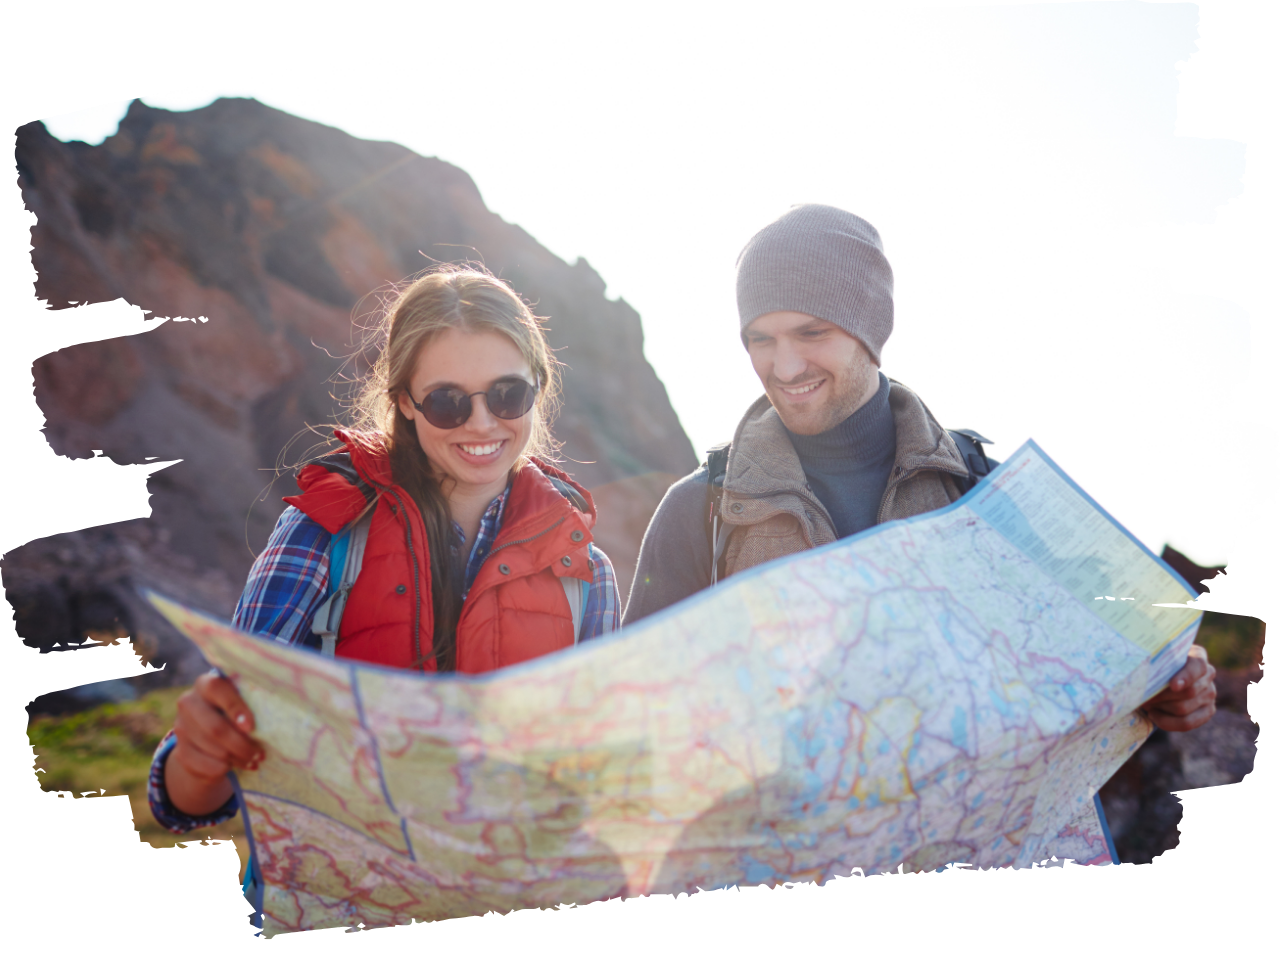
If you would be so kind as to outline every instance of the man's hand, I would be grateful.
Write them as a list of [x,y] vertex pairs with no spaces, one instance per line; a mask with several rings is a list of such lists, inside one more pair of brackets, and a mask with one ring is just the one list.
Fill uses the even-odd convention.
[[1208,661],[1205,649],[1194,644],[1190,649],[1186,663],[1173,677],[1166,688],[1146,702],[1141,708],[1155,725],[1164,731],[1183,732],[1197,728],[1209,720],[1216,711],[1216,687],[1214,683],[1215,669]]

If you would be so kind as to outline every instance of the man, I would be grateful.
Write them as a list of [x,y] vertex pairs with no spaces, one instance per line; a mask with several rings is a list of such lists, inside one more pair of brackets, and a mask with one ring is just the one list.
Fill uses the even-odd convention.
[[[738,258],[736,287],[742,342],[765,391],[740,420],[729,451],[713,543],[707,532],[709,477],[706,465],[674,484],[659,505],[644,537],[623,624],[635,622],[743,569],[855,534],[876,524],[919,514],[951,504],[964,493],[971,473],[955,442],[914,392],[879,372],[882,349],[893,328],[892,274],[876,229],[860,217],[827,205],[801,205],[793,208],[752,237]],[[1165,690],[1143,706],[1154,723],[1167,731],[1186,731],[1205,723],[1215,712],[1214,670],[1201,647],[1193,647],[1190,659]]]

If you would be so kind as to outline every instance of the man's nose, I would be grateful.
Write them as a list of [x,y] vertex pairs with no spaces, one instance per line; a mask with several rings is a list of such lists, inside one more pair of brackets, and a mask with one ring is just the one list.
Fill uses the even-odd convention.
[[775,351],[773,375],[780,381],[787,382],[802,375],[808,367],[808,360],[795,347],[788,339],[782,338],[778,343]]

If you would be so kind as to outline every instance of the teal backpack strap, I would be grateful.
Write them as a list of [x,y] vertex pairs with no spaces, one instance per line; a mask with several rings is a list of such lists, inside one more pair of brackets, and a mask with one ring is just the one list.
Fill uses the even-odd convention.
[[331,539],[330,550],[330,597],[334,594],[340,585],[342,577],[335,575],[335,571],[339,573],[344,572],[351,540],[351,529],[348,527],[337,534]]

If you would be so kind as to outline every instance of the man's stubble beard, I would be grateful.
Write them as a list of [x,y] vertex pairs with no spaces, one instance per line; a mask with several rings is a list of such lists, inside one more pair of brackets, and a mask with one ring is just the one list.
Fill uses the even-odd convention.
[[[775,397],[775,391],[780,394],[781,388],[777,386],[769,391],[770,399],[787,429],[798,435],[811,436],[827,432],[845,421],[873,396],[878,385],[879,367],[868,359],[856,358],[835,378],[827,371],[827,375],[834,389],[838,381],[841,387],[827,403],[807,416],[797,418],[784,414]],[[810,375],[806,372],[799,382]]]

